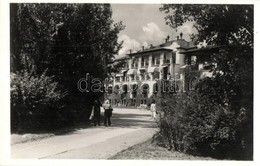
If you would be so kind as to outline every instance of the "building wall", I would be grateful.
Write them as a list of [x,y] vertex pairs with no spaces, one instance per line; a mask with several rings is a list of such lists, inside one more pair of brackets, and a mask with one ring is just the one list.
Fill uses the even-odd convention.
[[[175,73],[179,73],[180,72],[179,68],[185,64],[184,59],[185,61],[185,55],[179,53],[179,51],[175,52],[161,52],[153,54],[153,53],[148,54],[143,56],[142,55],[130,58],[127,63],[129,64],[129,69],[133,69],[132,66],[133,59],[137,60],[138,68],[135,69],[139,70],[141,67],[142,57],[146,57],[144,58],[148,60],[148,66],[147,68],[153,67],[152,60],[153,56],[157,55],[158,53],[159,57],[159,66],[157,66],[161,69],[160,67],[164,64],[164,57],[165,53],[168,60],[169,57],[170,61],[169,66],[168,68],[170,72],[171,78],[174,78]],[[160,79],[162,79],[163,74],[161,70],[160,71]],[[149,74],[150,77],[153,75]],[[134,80],[130,80],[130,82],[132,81]],[[175,59],[172,58],[176,57],[175,58]],[[121,79],[120,81],[122,81]],[[177,63],[174,63],[175,62]]]
[[[127,61],[128,65],[128,69],[133,69],[132,67],[132,63],[134,59],[137,61],[138,67],[135,69],[138,70],[142,67],[142,57],[144,57],[146,61],[147,59],[148,61],[148,65],[146,68],[146,72],[150,78],[150,80],[147,80],[147,76],[145,76],[145,80],[140,80],[142,86],[144,84],[149,84],[149,89],[148,98],[150,98],[154,93],[153,89],[154,85],[157,81],[158,80],[152,79],[152,73],[148,73],[148,68],[155,67],[152,63],[153,59],[153,57],[158,56],[159,62],[159,67],[158,65],[159,71],[159,79],[163,79],[163,74],[162,65],[166,65],[165,64],[166,61],[164,59],[165,57],[170,60],[170,62],[168,68],[170,75],[167,75],[167,79],[176,80],[178,80],[178,82],[184,82],[184,77],[182,76],[181,78],[181,71],[180,67],[184,66],[185,64],[185,55],[180,53],[180,52],[184,50],[178,48],[179,46],[178,44],[174,43],[173,43],[171,47],[172,47],[173,51],[157,51],[146,53],[135,54],[134,56],[129,55],[130,57]],[[121,88],[123,85],[127,85],[129,87],[135,84],[138,84],[138,81],[136,81],[136,77],[134,77],[134,81],[129,75],[126,76],[129,77],[129,81],[126,81],[122,79],[124,78],[120,78],[120,82],[114,81],[114,86],[118,84]],[[134,98],[131,92],[129,95],[130,98]],[[140,79],[141,78],[140,74],[136,74],[138,75]],[[183,89],[185,88],[181,87],[179,88]]]

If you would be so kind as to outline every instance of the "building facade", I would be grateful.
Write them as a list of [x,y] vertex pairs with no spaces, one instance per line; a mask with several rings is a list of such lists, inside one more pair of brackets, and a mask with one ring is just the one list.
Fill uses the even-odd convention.
[[[179,39],[171,41],[167,41],[167,38],[164,43],[156,46],[151,45],[147,48],[143,47],[140,51],[134,52],[130,51],[127,55],[122,58],[114,60],[123,64],[118,73],[112,75],[113,81],[110,85],[110,90],[107,96],[115,105],[134,106],[145,105],[150,104],[152,98],[156,96],[158,92],[158,81],[167,81],[174,82],[174,87],[175,91],[179,91],[192,90],[195,83],[199,78],[206,77],[210,77],[212,74],[210,70],[212,66],[206,66],[209,64],[211,51],[205,51],[213,49],[205,46],[194,45],[194,42],[188,42],[183,39]],[[194,78],[187,79],[185,71],[188,69],[192,72],[194,72]]]

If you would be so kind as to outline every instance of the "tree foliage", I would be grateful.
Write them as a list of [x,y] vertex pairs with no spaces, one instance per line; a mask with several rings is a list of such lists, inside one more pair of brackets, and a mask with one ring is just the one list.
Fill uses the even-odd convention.
[[[197,91],[193,92],[188,92],[186,98],[178,97],[184,95],[180,94],[170,97],[165,98],[174,104],[174,108],[169,109],[168,104],[160,106],[163,112],[167,110],[175,112],[180,111],[174,115],[170,114],[169,119],[179,118],[175,123],[168,123],[163,117],[160,121],[163,125],[162,129],[163,137],[171,141],[175,139],[182,139],[176,145],[172,144],[171,146],[183,146],[194,152],[200,153],[205,152],[209,154],[213,151],[213,154],[228,158],[252,160],[253,156],[253,32],[253,5],[181,5],[183,4],[171,5],[164,5],[159,9],[168,14],[165,19],[167,24],[174,28],[180,26],[186,21],[194,21],[194,25],[199,31],[198,35],[200,40],[206,39],[209,44],[219,45],[219,50],[211,53],[211,63],[218,64],[213,70],[213,77],[201,79],[197,86]],[[203,126],[181,126],[190,122],[197,124],[198,121],[206,122],[210,121],[210,126],[205,125]],[[168,135],[176,131],[184,135],[173,134],[172,138]],[[201,116],[201,111],[208,116]],[[193,109],[192,116],[188,114]],[[181,148],[180,151],[184,151],[188,149]],[[194,134],[186,135],[190,132]],[[199,97],[200,101],[196,101]]]
[[55,26],[60,20],[59,5],[37,4],[11,4],[10,7],[10,32],[11,44],[10,42],[11,50],[11,71],[15,72],[30,68],[38,73],[42,73],[45,71],[47,60],[50,55],[51,51],[53,38],[52,35],[54,31]]
[[220,53],[213,55],[213,61],[219,64],[215,72],[214,77],[210,79],[204,80],[199,84],[203,86],[203,89],[200,93],[208,96],[212,100],[226,107],[226,112],[230,115],[227,117],[231,123],[226,126],[236,130],[235,140],[231,143],[235,144],[237,148],[242,147],[238,150],[247,158],[252,160],[253,152],[253,50],[249,47],[227,47],[221,50]]
[[[53,62],[53,60],[58,59],[58,56],[62,56],[71,63],[71,66],[75,65],[74,63],[80,62],[78,68],[82,67],[86,70],[87,66],[92,71],[92,65],[97,63],[81,64],[94,60],[100,64],[101,62],[101,69],[106,70],[107,65],[117,53],[121,46],[121,44],[117,43],[117,35],[124,27],[121,22],[115,24],[111,18],[112,12],[110,4],[11,4],[11,53],[13,66],[11,66],[14,72],[20,70],[25,67],[18,67],[25,64],[20,64],[22,59],[30,59],[41,74],[45,68],[53,69],[62,64],[57,64],[57,61]],[[65,52],[67,57],[64,56]]]
[[[102,82],[106,77],[108,72],[112,71],[110,63],[121,47],[121,43],[117,43],[117,35],[124,27],[121,22],[115,23],[112,19],[112,10],[110,4],[67,4],[63,3],[57,4],[45,4],[23,3],[17,4],[11,3],[10,7],[11,57],[11,72],[17,75],[21,75],[24,71],[28,71],[30,77],[39,78],[43,73],[47,80],[50,76],[57,85],[57,89],[67,93],[66,97],[61,99],[67,104],[63,109],[64,112],[73,112],[75,121],[79,118],[87,118],[83,114],[90,106],[91,101],[97,96],[93,93],[83,93],[78,90],[77,83],[81,78],[85,78],[88,72],[92,78],[99,78]],[[11,100],[14,102],[21,102],[17,100]],[[28,79],[28,84],[32,80]]]
[[224,5],[192,4],[165,4],[159,9],[167,14],[165,18],[167,24],[174,28],[183,25],[184,22],[189,21],[193,21],[195,27],[199,33],[198,35],[200,40],[206,40],[210,44],[225,45],[229,44],[236,45],[245,45],[253,47],[253,24],[254,20],[253,15],[253,5]]
[[251,160],[252,158],[252,151],[249,140],[245,136],[245,132],[248,128],[244,125],[248,123],[248,116],[245,116],[245,109],[237,110],[236,117],[232,112],[228,106],[223,106],[210,97],[210,95],[192,91],[187,93],[165,94],[157,101],[159,116],[159,122],[158,122],[160,130],[156,136],[157,143],[162,146],[172,150],[199,155],[211,156],[212,157],[224,159]]
[[16,74],[12,73],[11,76],[11,123],[12,123],[11,127],[12,131],[18,131],[38,129],[51,129],[59,126],[62,121],[66,120],[62,111],[64,104],[61,100],[66,94],[57,88],[58,83],[53,80],[53,77],[46,76],[46,72],[38,76],[33,76],[28,70],[24,70]]
[[[75,86],[79,79],[87,73],[89,73],[95,78],[99,78],[104,79],[109,69],[108,63],[112,60],[113,56],[117,53],[121,45],[117,43],[117,35],[123,27],[121,23],[112,24],[111,16],[112,12],[109,5],[83,4],[81,5],[69,5],[64,7],[65,13],[63,24],[59,28],[55,37],[55,47],[53,51],[54,56],[50,59],[51,66],[56,66],[51,68],[50,69],[51,74],[55,74],[59,80],[65,84],[74,82]],[[70,83],[67,87],[68,88],[72,87]]]

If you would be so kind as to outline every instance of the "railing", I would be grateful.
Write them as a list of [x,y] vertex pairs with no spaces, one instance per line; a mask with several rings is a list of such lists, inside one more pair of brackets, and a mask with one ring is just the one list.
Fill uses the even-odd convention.
[[141,64],[141,68],[147,68],[148,66],[148,64]]
[[137,65],[136,65],[132,64],[131,67],[133,69],[135,69],[139,66]]
[[140,77],[142,81],[145,80],[145,76],[143,75]]
[[131,82],[134,81],[135,81],[135,77],[134,76],[130,76],[131,80],[130,78]]
[[122,70],[127,69],[128,69],[128,66],[122,66],[120,69]]
[[151,80],[151,78],[148,74],[146,80]]
[[123,82],[126,82],[130,80],[126,77],[123,77]]
[[158,67],[159,66],[159,62],[158,64],[153,64],[150,66],[154,67]]
[[213,65],[209,65],[197,64],[193,64],[191,65],[187,65],[189,66],[191,70],[209,70],[213,68]]
[[163,62],[165,64],[169,64],[170,63],[170,59],[164,59]]
[[128,69],[128,63],[126,63],[122,64],[121,70],[122,69]]

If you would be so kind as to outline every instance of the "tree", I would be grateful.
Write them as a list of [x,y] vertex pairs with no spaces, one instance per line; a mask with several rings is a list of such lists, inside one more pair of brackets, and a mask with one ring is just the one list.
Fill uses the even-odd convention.
[[113,59],[121,47],[121,43],[117,43],[117,35],[124,27],[121,22],[114,23],[112,19],[112,10],[110,4],[32,4],[34,3],[24,4],[10,4],[11,40],[11,72],[19,75],[24,71],[28,72],[30,77],[38,77],[45,73],[46,77],[51,77],[53,81],[58,83],[57,88],[63,92],[67,92],[67,96],[61,100],[68,105],[62,109],[68,112],[73,112],[74,120],[86,118],[80,115],[90,107],[91,100],[96,97],[100,97],[103,93],[84,93],[80,92],[77,86],[78,81],[89,73],[92,78],[97,78],[102,82],[106,77],[108,72],[111,71],[111,65],[108,65]]
[[117,43],[117,35],[124,27],[121,22],[115,24],[112,19],[112,10],[110,4],[11,4],[11,71],[16,72],[21,70],[30,68],[36,74],[40,74],[47,69],[47,74],[54,75],[56,80],[61,84],[70,89],[72,85],[77,85],[77,81],[88,73],[103,80],[107,76],[107,72],[112,70],[110,63],[121,47],[121,43]]
[[200,40],[206,40],[209,44],[224,45],[230,44],[235,45],[245,45],[253,47],[253,9],[254,9],[253,5],[210,5],[194,4],[190,5],[186,4],[165,4],[159,9],[167,14],[165,18],[167,24],[174,28],[181,26],[184,22],[189,21],[193,21],[195,27],[199,33],[198,35]]
[[11,40],[10,44],[11,48],[11,72],[15,72],[30,68],[32,70],[36,73],[40,74],[44,72],[47,67],[48,61],[48,57],[51,56],[52,43],[53,39],[52,35],[54,32],[55,25],[60,22],[61,12],[59,6],[61,5],[47,4],[10,4],[10,36]]
[[[201,89],[197,93],[203,96],[207,96],[211,102],[221,106],[225,108],[225,112],[223,117],[219,117],[217,125],[215,126],[216,132],[221,135],[226,132],[229,136],[220,138],[216,148],[220,153],[237,155],[238,159],[248,159],[252,160],[253,154],[253,46],[253,5],[180,5],[171,5],[164,5],[159,9],[168,14],[165,18],[167,24],[174,28],[180,26],[186,21],[194,21],[194,25],[197,29],[199,33],[198,35],[200,40],[206,39],[209,44],[221,46],[218,52],[212,53],[211,58],[213,63],[217,64],[217,68],[213,69],[214,73],[212,78],[204,79],[197,86]],[[239,155],[235,154],[236,151],[240,151]],[[214,108],[210,109],[217,112]],[[224,128],[229,130],[224,131]],[[226,148],[229,146],[232,148]],[[231,150],[225,151],[227,149]]]
[[[64,4],[61,8],[63,14],[62,17],[63,19],[54,36],[54,47],[52,51],[52,55],[50,62],[49,75],[55,75],[58,81],[75,96],[81,96],[96,95],[97,93],[82,94],[77,88],[77,82],[88,73],[93,78],[97,78],[102,82],[106,77],[111,68],[109,64],[117,53],[121,47],[121,43],[117,43],[117,35],[124,27],[121,22],[117,23],[113,23],[112,16],[112,11],[109,4]],[[88,100],[94,97],[87,97]]]
[[[200,84],[204,86],[204,89],[200,93],[208,96],[212,100],[225,107],[226,107],[226,112],[230,121],[223,122],[226,126],[231,128],[230,132],[233,132],[234,136],[229,143],[233,148],[236,151],[240,151],[240,159],[252,159],[253,153],[253,52],[252,48],[248,47],[224,47],[220,52],[212,56],[214,62],[218,64],[218,67],[214,70],[215,73],[213,78],[207,80],[203,80]],[[226,149],[223,145],[222,150]],[[225,121],[225,118],[222,119]]]

